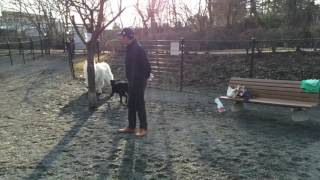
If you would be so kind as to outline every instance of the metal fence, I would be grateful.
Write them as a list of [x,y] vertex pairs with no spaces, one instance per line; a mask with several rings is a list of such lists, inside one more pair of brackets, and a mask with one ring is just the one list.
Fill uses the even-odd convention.
[[44,54],[50,54],[50,40],[48,39],[44,39],[34,40],[31,39],[27,40],[20,40],[2,43],[0,43],[0,57],[5,57],[5,58],[10,60],[10,64],[13,65],[15,60],[19,57],[23,60],[23,63],[26,63],[26,60],[31,60],[29,59],[35,60],[35,58]]
[[[209,71],[200,69],[195,71],[190,70],[200,63],[202,57],[203,58],[212,59],[211,64],[216,62],[215,58],[221,54],[242,62],[236,62],[242,66],[236,67],[241,71],[246,74],[247,77],[254,77],[256,69],[255,65],[258,60],[260,55],[267,54],[295,53],[299,54],[318,53],[320,49],[320,38],[306,39],[293,39],[271,40],[257,40],[253,38],[245,41],[215,41],[181,40],[174,41],[172,40],[163,40],[141,41],[140,42],[147,52],[152,68],[152,73],[154,74],[154,78],[150,85],[156,87],[160,85],[169,89],[179,90],[181,91],[190,84],[196,85],[201,79],[192,81],[190,76],[203,76],[200,71]],[[125,47],[118,41],[110,41],[103,47],[99,48],[110,56],[110,63],[113,69],[119,72],[119,78],[124,78],[124,55]],[[171,42],[179,42],[180,46],[180,51],[179,55],[170,55]],[[228,68],[221,66],[219,68],[214,70],[231,76],[233,73]],[[212,66],[207,62],[201,66]],[[221,76],[216,72],[215,72],[215,76]],[[230,62],[228,66],[233,66]]]

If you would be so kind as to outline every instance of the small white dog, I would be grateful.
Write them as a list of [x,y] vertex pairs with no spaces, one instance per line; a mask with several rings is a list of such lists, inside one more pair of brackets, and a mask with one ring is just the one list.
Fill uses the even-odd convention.
[[[102,93],[102,89],[108,85],[110,86],[110,80],[113,80],[114,78],[113,74],[112,74],[110,66],[105,62],[100,62],[102,63],[96,63],[94,64],[95,74],[95,81],[96,91],[99,95],[100,94]],[[87,61],[86,61],[83,66],[83,72],[85,80],[86,85],[88,86],[88,82],[87,65]]]

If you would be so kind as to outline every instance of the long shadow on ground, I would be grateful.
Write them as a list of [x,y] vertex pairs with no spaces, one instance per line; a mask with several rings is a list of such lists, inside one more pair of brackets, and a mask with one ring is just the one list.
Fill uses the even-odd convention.
[[[113,145],[111,145],[110,154],[106,157],[95,162],[96,165],[95,170],[96,168],[97,179],[112,179],[114,178],[123,180],[130,179],[135,179],[140,180],[147,179],[146,176],[150,175],[150,169],[148,172],[150,161],[154,161],[156,157],[154,158],[148,146],[150,146],[150,136],[143,138],[138,138],[133,134],[120,134],[115,131],[110,136],[109,142]],[[112,129],[116,129],[127,125],[127,110],[125,109],[119,110],[122,108],[113,106],[109,109],[101,114],[101,118],[102,117],[109,120],[106,123],[111,126]]]
[[[118,177],[120,179],[128,179],[129,177],[125,175],[124,171],[131,171],[133,166],[134,161],[135,147],[135,137],[131,134],[119,134],[116,132],[110,135],[110,141],[112,145],[112,149],[110,151],[110,155],[102,160],[96,163],[96,167],[97,179],[100,180],[109,179],[114,172],[110,172],[119,170]],[[121,124],[128,122],[124,121],[118,121],[121,120],[126,119],[126,111],[120,112],[119,111],[122,106],[121,105],[117,106],[109,106],[109,110],[102,113],[100,117],[105,118],[111,120],[107,122],[112,128],[116,129],[122,127]],[[119,157],[119,151],[123,150],[119,147],[124,144],[123,156],[122,163],[118,164],[119,163],[114,161]]]
[[86,93],[84,93],[76,99],[70,102],[62,108],[59,114],[61,116],[68,114],[72,114],[76,122],[76,123],[71,129],[50,152],[46,155],[44,157],[37,165],[33,171],[29,176],[24,179],[29,180],[30,180],[42,178],[47,175],[45,174],[49,168],[50,169],[51,165],[66,148],[67,146],[74,138],[78,133],[89,118],[92,114],[94,112],[88,109],[87,101],[87,97]]

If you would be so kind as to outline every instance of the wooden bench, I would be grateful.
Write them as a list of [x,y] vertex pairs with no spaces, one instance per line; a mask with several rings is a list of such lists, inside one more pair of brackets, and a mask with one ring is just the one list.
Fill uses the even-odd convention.
[[261,79],[241,78],[233,77],[230,79],[229,86],[235,87],[238,85],[244,85],[251,93],[253,97],[246,102],[243,98],[238,97],[232,98],[225,96],[219,97],[222,99],[233,100],[235,102],[231,109],[233,111],[237,111],[241,110],[243,106],[243,102],[248,103],[256,103],[270,105],[282,106],[289,107],[293,108],[293,114],[292,116],[293,120],[298,121],[306,120],[310,117],[305,113],[306,108],[316,107],[319,103],[319,93],[305,93],[303,89],[300,88],[300,81],[276,80]]

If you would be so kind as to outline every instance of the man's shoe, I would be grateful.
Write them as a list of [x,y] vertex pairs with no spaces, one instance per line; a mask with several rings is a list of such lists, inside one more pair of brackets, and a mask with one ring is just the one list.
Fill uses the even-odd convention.
[[142,137],[146,135],[147,134],[147,130],[145,129],[139,129],[137,133],[136,134],[137,137]]
[[123,129],[119,129],[118,132],[123,133],[134,133],[135,131],[135,129],[129,128],[121,128]]

